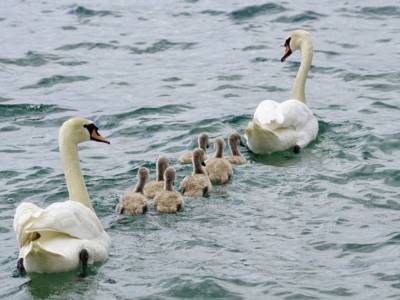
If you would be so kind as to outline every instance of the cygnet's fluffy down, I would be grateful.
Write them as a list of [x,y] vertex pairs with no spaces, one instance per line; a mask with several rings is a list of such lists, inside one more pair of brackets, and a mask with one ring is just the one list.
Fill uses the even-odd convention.
[[175,191],[174,187],[174,183],[176,175],[175,168],[169,167],[165,170],[164,177],[165,185],[163,190],[156,195],[154,199],[154,204],[157,211],[161,213],[175,213],[178,211],[182,210],[184,206],[184,202],[183,198],[181,194]]
[[232,164],[237,164],[235,165],[244,164],[247,162],[245,158],[243,157],[238,149],[237,145],[239,142],[242,146],[241,138],[239,133],[234,133],[229,136],[229,144],[231,152],[231,156],[226,157],[226,159]]
[[193,151],[193,171],[192,175],[186,176],[182,181],[180,185],[180,190],[184,196],[195,197],[200,197],[205,196],[212,191],[212,186],[210,181],[203,167],[204,165],[204,154],[205,156],[204,149],[198,148]]
[[138,182],[134,190],[134,191],[124,193],[121,197],[119,202],[117,205],[116,209],[118,213],[128,215],[138,215],[143,214],[147,212],[147,206],[145,197],[143,194],[143,189],[145,182],[148,177],[149,172],[147,168],[141,167],[138,171]]
[[157,193],[163,190],[164,186],[164,173],[169,164],[169,162],[168,158],[164,156],[160,156],[157,161],[156,167],[157,169],[157,176],[156,174],[157,179],[155,181],[151,181],[145,185],[144,190],[144,195],[148,198],[153,199]]
[[[205,133],[201,133],[198,138],[198,147],[204,150],[205,160],[207,159],[207,148],[209,147],[208,140],[208,135]],[[193,152],[191,151],[192,152],[187,152],[182,155],[179,159],[180,163],[183,164],[191,164],[193,160]]]
[[216,156],[206,161],[206,171],[210,180],[212,184],[222,184],[226,183],[230,180],[233,175],[233,169],[231,164],[228,160],[223,157],[224,142],[222,138],[218,138],[215,143],[216,147]]

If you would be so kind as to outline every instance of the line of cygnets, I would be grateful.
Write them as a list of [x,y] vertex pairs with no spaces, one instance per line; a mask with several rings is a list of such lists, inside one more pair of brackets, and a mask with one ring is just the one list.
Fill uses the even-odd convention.
[[242,144],[240,135],[236,133],[231,134],[228,139],[231,152],[231,156],[224,157],[224,140],[218,137],[215,142],[215,147],[216,151],[214,157],[208,159],[207,152],[207,148],[209,148],[207,133],[201,133],[198,138],[198,148],[190,152],[183,154],[179,159],[180,163],[185,164],[193,163],[193,174],[185,177],[181,182],[179,187],[180,193],[174,189],[175,184],[176,172],[174,168],[169,165],[169,159],[165,156],[160,156],[157,161],[157,179],[146,184],[149,174],[149,170],[145,167],[139,168],[137,177],[138,181],[133,191],[125,192],[121,197],[116,209],[118,213],[129,215],[138,215],[146,213],[148,209],[147,199],[154,199],[154,206],[157,211],[161,213],[175,213],[183,209],[184,205],[184,200],[182,196],[195,197],[202,197],[208,195],[212,190],[212,185],[219,185],[227,183],[233,177],[233,171],[232,164],[245,164],[246,160],[241,154],[237,146],[238,143]]

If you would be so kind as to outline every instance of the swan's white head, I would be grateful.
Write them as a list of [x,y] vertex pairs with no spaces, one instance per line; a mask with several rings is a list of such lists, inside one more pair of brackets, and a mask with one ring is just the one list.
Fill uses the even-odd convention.
[[283,57],[281,58],[281,62],[284,62],[286,59],[288,57],[295,51],[302,48],[305,43],[306,43],[312,47],[312,41],[310,35],[307,31],[303,30],[296,30],[292,32],[291,32],[288,38],[286,39],[284,44],[285,50]]
[[99,142],[110,143],[107,139],[100,135],[96,126],[93,121],[88,120],[84,118],[71,118],[63,123],[60,129],[59,136],[60,141],[67,139],[70,142],[76,144],[91,140]]

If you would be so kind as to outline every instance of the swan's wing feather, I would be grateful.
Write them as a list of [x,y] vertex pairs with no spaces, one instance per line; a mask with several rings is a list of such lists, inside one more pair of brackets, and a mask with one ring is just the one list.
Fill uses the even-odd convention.
[[13,223],[14,230],[16,234],[19,244],[21,248],[29,239],[29,235],[32,233],[27,233],[25,230],[26,227],[30,225],[33,219],[40,217],[44,210],[32,203],[28,202],[23,202],[17,207]]
[[[103,231],[102,225],[93,211],[78,202],[70,201],[54,203],[45,209],[31,210],[31,214],[27,211],[23,214],[17,215],[14,224],[17,223],[18,231],[17,232],[17,236],[27,236],[31,233],[49,231],[57,232],[81,239],[87,239],[89,240],[97,238]],[[25,238],[18,238],[19,242],[23,244]],[[25,219],[19,219],[22,215]],[[32,209],[35,205],[30,204]]]
[[313,115],[310,109],[303,103],[297,100],[288,100],[281,103],[269,100],[262,101],[258,106],[254,115],[254,119],[255,119],[265,128],[271,130],[276,130],[286,128],[298,130],[304,127],[311,118],[313,118]]
[[288,100],[280,103],[279,109],[284,117],[284,121],[282,122],[281,127],[292,128],[298,130],[304,127],[308,123],[311,118],[314,118],[313,114],[309,108],[303,103],[297,100]]
[[255,119],[263,126],[272,129],[274,129],[280,126],[280,124],[284,121],[284,117],[279,109],[278,109],[280,104],[277,102],[270,100],[264,100],[258,105],[254,114],[254,119]]

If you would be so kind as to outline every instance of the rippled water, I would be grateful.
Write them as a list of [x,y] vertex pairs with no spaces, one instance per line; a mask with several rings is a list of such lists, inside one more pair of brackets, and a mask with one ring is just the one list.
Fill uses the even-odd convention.
[[[16,299],[43,298],[72,299],[172,299],[176,298],[231,299],[336,299],[342,297],[362,299],[400,298],[400,215],[400,84],[399,58],[400,8],[398,1],[295,1],[289,2],[237,1],[104,1],[20,1],[2,0],[0,4],[0,139],[0,297]],[[299,27],[310,31],[315,42],[314,59],[306,90],[307,102],[320,120],[320,133],[316,141],[297,156],[290,152],[257,157],[242,149],[250,164],[236,168],[233,182],[216,190],[209,198],[188,201],[185,211],[176,215],[159,215],[152,210],[145,216],[132,218],[115,216],[114,209],[121,192],[133,186],[138,166],[145,165],[154,173],[154,162],[159,154],[168,154],[182,179],[191,170],[176,163],[180,154],[195,146],[197,133],[205,131],[213,138],[244,129],[258,103],[263,99],[287,100],[299,62],[299,54],[293,55],[285,65],[279,62],[288,31]],[[86,181],[97,213],[113,241],[111,256],[104,264],[93,267],[88,278],[78,281],[76,273],[20,277],[15,270],[18,251],[12,225],[15,208],[22,201],[31,201],[42,206],[65,199],[67,195],[57,145],[58,128],[68,117],[80,115],[93,119],[112,142],[110,146],[88,143],[82,146],[80,152]]]

